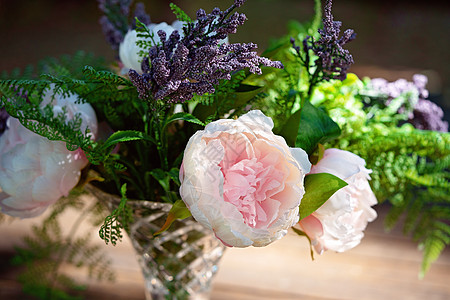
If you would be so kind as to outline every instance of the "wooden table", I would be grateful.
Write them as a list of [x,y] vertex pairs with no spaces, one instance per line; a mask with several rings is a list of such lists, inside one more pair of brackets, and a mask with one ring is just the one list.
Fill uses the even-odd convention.
[[[381,216],[369,226],[361,245],[343,254],[327,252],[321,256],[316,255],[315,261],[311,261],[307,240],[290,233],[284,238],[264,248],[227,249],[214,281],[211,299],[216,300],[243,299],[241,300],[272,299],[419,299],[433,300],[441,299],[450,299],[450,250],[444,252],[422,281],[417,278],[421,260],[421,253],[415,244],[396,231],[389,234],[385,233],[382,225],[383,217]],[[113,262],[113,267],[116,273],[116,283],[94,282],[76,269],[65,269],[79,281],[89,283],[89,287],[86,293],[86,299],[143,299],[143,280],[129,240],[125,238],[122,243],[114,247],[110,245],[105,247]],[[0,299],[29,299],[21,293],[21,285],[15,280],[19,270],[8,265],[6,261],[12,254],[13,245],[20,244],[21,238],[30,228],[31,224],[40,222],[38,218],[29,220],[16,220],[10,224],[3,222],[0,226],[0,251],[1,255],[0,290]],[[385,214],[385,206],[378,207],[380,215]],[[103,243],[99,238],[96,242]]]

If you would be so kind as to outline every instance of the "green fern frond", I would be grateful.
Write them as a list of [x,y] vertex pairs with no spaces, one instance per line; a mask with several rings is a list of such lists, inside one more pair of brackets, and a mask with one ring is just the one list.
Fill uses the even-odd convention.
[[[109,267],[111,262],[101,251],[99,245],[90,245],[90,235],[78,236],[74,235],[83,218],[98,214],[93,208],[97,206],[96,202],[87,207],[79,198],[61,198],[52,209],[48,217],[38,226],[32,226],[32,234],[24,238],[24,247],[16,247],[16,254],[12,262],[17,265],[25,265],[25,271],[19,276],[19,280],[22,284],[25,292],[41,299],[72,299],[70,295],[77,295],[85,287],[80,285],[59,267],[64,264],[70,264],[77,268],[84,268],[90,277],[100,280],[114,280],[114,274]],[[70,208],[76,209],[80,215],[69,231],[64,233],[60,224],[67,226],[62,216],[62,212]]]
[[172,11],[174,13],[176,17],[179,21],[192,23],[193,21],[182,9],[173,3],[171,3],[169,4]]
[[129,228],[129,225],[132,221],[132,213],[131,208],[126,205],[127,200],[126,193],[126,184],[124,184],[121,189],[121,193],[122,197],[119,205],[110,215],[105,218],[104,222],[99,231],[100,238],[104,240],[106,244],[110,243],[116,245],[117,241],[122,239],[121,228],[128,232]]
[[[450,241],[450,235],[448,234],[449,228],[446,228],[446,232],[439,230],[435,230],[430,234],[427,237],[420,245],[423,250],[423,259],[419,276],[421,278],[423,278],[433,262],[437,260],[442,252],[445,248],[445,247],[449,245]],[[449,227],[450,226],[446,224],[440,223]]]

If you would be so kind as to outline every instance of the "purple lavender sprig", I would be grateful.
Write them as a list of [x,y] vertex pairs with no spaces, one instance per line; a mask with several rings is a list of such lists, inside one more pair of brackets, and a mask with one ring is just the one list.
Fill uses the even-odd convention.
[[143,3],[136,3],[134,14],[133,23],[129,24],[128,18],[130,11],[130,7],[133,1],[131,0],[98,0],[98,8],[105,14],[100,18],[99,22],[102,27],[102,30],[107,41],[111,46],[113,50],[118,50],[120,44],[123,40],[125,35],[130,28],[136,28],[135,18],[138,18],[142,23],[147,24],[151,23],[150,17],[145,12],[145,7]]
[[342,26],[342,22],[338,21],[334,21],[331,11],[332,5],[332,0],[328,0],[324,10],[325,14],[323,22],[323,29],[319,29],[320,39],[313,44],[312,49],[319,58],[316,62],[316,66],[320,64],[324,74],[323,75],[325,80],[335,79],[344,80],[346,77],[347,71],[354,62],[353,58],[349,51],[343,48],[343,46],[356,38],[355,30],[349,29],[346,30],[340,38],[340,27]]
[[220,80],[229,80],[233,72],[247,68],[253,73],[261,73],[260,65],[279,68],[283,67],[280,62],[261,57],[255,51],[257,45],[252,43],[244,44],[237,43],[233,44],[227,44],[222,42],[228,35],[236,32],[237,28],[243,24],[246,19],[244,14],[235,13],[229,16],[232,11],[243,4],[246,0],[235,0],[234,4],[224,12],[215,7],[209,15],[203,9],[197,10],[197,22],[187,22],[183,28],[184,36],[175,31],[168,37],[164,31],[158,31],[158,35],[161,43],[150,48],[148,57],[143,60],[142,65],[143,73],[142,75],[133,70],[129,71],[130,79],[136,87],[142,99],[165,100],[172,103],[184,102],[192,98],[195,94],[202,95],[206,93],[213,93]]
[[419,74],[415,74],[413,77],[413,83],[418,90],[419,98],[417,103],[414,108],[412,118],[409,119],[409,122],[416,128],[424,130],[430,130],[444,132],[448,132],[448,128],[449,126],[448,122],[443,120],[444,116],[444,112],[441,107],[434,103],[426,99],[429,95],[429,91],[425,88],[428,81],[427,76]]
[[144,3],[140,2],[138,3],[136,3],[135,7],[134,16],[133,20],[132,27],[134,30],[137,26],[136,25],[136,19],[137,19],[144,24],[148,25],[151,24],[151,20],[149,15],[146,12]]
[[[340,30],[342,22],[334,20],[331,10],[332,8],[332,0],[327,0],[324,10],[323,29],[317,29],[321,37],[317,40],[308,35],[302,42],[303,50],[295,44],[295,40],[291,38],[292,45],[303,65],[307,68],[309,76],[309,83],[310,89],[308,93],[310,95],[314,86],[321,81],[335,79],[343,80],[346,78],[348,69],[354,62],[353,58],[349,51],[343,48],[344,45],[355,39],[356,35],[352,29],[347,29],[340,37]],[[312,51],[317,57],[311,66],[311,60],[310,51]]]
[[448,122],[443,120],[444,113],[441,107],[434,103],[428,100],[424,99],[419,99],[419,100],[413,111],[413,118],[408,121],[416,128],[424,130],[430,130],[444,132],[448,132],[448,128],[449,126]]
[[399,107],[397,112],[400,114],[405,114],[409,120],[406,120],[418,129],[444,132],[448,132],[448,122],[443,120],[444,114],[443,110],[436,104],[426,99],[429,95],[429,91],[425,88],[428,81],[427,76],[420,74],[414,74],[412,82],[405,79],[399,79],[393,82],[389,82],[382,78],[375,78],[370,81],[370,88],[377,94],[382,96],[383,104],[387,106],[391,105],[392,101],[402,96],[405,99],[403,105]]

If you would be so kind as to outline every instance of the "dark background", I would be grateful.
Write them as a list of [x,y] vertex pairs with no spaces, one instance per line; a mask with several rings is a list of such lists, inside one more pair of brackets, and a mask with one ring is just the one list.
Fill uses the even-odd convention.
[[[433,100],[444,108],[448,121],[450,109],[450,70],[448,66],[450,55],[450,1],[404,1],[386,0],[368,1],[334,0],[333,12],[335,19],[343,22],[342,29],[353,28],[357,33],[357,39],[347,46],[354,57],[355,65],[349,70],[361,76],[383,77],[392,81],[402,77],[410,80],[414,73],[422,73],[429,77],[429,89]],[[109,60],[114,60],[115,54],[104,40],[98,20],[101,15],[95,0],[0,0],[0,71],[10,71],[16,67],[22,68],[48,56],[58,56],[62,54],[71,54],[80,49],[104,56]],[[313,15],[313,0],[249,0],[238,10],[247,14],[248,20],[230,40],[236,42],[256,42],[262,52],[272,38],[280,37],[286,33],[287,20],[308,21]],[[191,16],[195,16],[195,11],[200,7],[210,12],[215,5],[225,10],[233,0],[157,0],[141,1],[145,3],[153,22],[172,22],[175,18],[169,8],[169,3],[173,2],[182,8]]]

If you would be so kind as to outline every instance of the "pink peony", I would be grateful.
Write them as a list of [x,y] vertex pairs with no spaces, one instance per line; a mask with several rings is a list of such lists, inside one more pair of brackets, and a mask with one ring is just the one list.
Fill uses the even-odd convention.
[[343,252],[352,248],[359,244],[364,235],[363,232],[369,222],[373,221],[377,216],[377,212],[370,207],[378,203],[372,191],[368,182],[371,171],[365,168],[365,160],[350,152],[337,149],[326,149],[323,158],[319,161],[317,165],[312,166],[311,173],[330,173],[340,178],[348,183],[349,185],[339,190],[317,210],[313,213],[299,222],[300,227],[308,236],[317,253],[321,254],[326,250],[330,249],[339,252]]
[[[58,141],[51,141],[26,129],[17,119],[10,117],[7,122],[7,129],[0,138],[0,206],[1,212],[16,217],[27,218],[36,216],[44,212],[47,207],[55,202],[62,196],[67,196],[69,192],[78,182],[81,174],[80,170],[86,166],[88,162],[82,150],[71,151],[67,150],[65,143]],[[92,137],[96,136],[97,122],[94,110],[89,104],[75,104],[76,96],[64,97],[56,95],[54,99],[48,96],[43,100],[44,104],[54,102],[54,113],[62,111],[62,106],[66,106],[68,118],[72,118],[75,113],[79,113],[82,119],[82,130],[89,126]]]
[[190,139],[186,148],[180,175],[181,184],[180,195],[196,220],[214,232],[218,239],[228,246],[244,247],[251,246],[264,246],[284,236],[289,228],[298,222],[298,208],[304,192],[303,182],[305,174],[309,172],[311,166],[305,151],[288,147],[284,139],[272,133],[273,121],[255,109],[235,120],[223,119],[208,124],[205,129],[194,134]]

